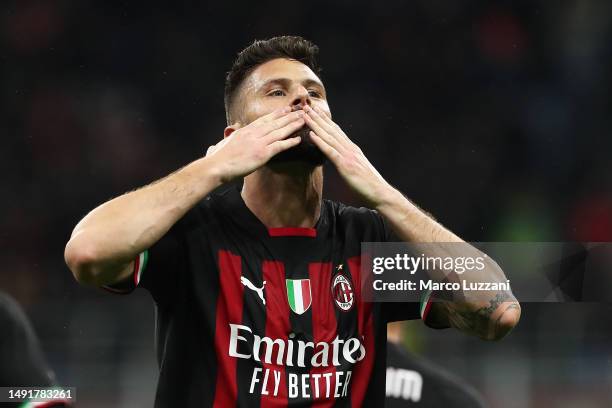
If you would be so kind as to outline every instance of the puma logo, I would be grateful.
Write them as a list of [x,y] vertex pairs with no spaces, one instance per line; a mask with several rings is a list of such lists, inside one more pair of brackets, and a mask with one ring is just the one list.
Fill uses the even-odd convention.
[[240,280],[243,285],[249,289],[254,290],[252,291],[258,292],[257,293],[261,299],[264,305],[266,304],[263,291],[266,283],[266,281],[263,281],[262,287],[258,288],[255,286],[253,284],[250,280],[242,276],[241,276]]

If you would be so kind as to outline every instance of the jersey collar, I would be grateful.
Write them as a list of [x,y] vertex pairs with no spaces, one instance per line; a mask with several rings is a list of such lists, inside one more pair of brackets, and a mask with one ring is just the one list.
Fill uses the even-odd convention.
[[321,233],[324,226],[326,225],[327,211],[325,200],[321,203],[321,213],[317,222],[313,228],[301,227],[279,227],[269,228],[264,225],[246,205],[240,193],[240,186],[235,185],[231,187],[223,193],[225,199],[229,205],[233,216],[236,216],[244,226],[252,228],[258,233],[272,238],[281,237],[298,237],[315,238]]

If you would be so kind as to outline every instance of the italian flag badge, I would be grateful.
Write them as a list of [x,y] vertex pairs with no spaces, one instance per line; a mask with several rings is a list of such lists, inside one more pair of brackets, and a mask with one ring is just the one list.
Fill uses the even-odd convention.
[[302,314],[308,310],[311,304],[312,299],[311,294],[311,287],[309,279],[286,279],[286,283],[288,300],[289,305],[292,311],[297,314]]

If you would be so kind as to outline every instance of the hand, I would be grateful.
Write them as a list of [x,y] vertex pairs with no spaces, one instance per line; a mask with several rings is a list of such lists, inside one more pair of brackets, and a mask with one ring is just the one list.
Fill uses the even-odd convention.
[[338,125],[331,120],[328,115],[317,107],[313,108],[304,106],[306,124],[313,130],[310,134],[312,140],[317,146],[335,166],[341,176],[351,188],[371,205],[375,207],[386,189],[392,188],[371,164],[357,145],[351,141]]
[[290,106],[274,111],[261,117],[244,127],[237,123],[231,126],[237,129],[217,144],[208,148],[206,155],[213,163],[223,184],[235,178],[245,176],[262,166],[275,155],[300,143],[300,136],[286,138],[304,125],[304,113],[300,111],[292,112]]

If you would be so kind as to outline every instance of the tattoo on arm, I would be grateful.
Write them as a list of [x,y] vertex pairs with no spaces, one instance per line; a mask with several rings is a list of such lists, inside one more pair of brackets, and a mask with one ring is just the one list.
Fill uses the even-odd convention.
[[500,328],[500,323],[506,313],[510,310],[520,310],[520,308],[517,303],[513,303],[509,305],[508,305],[501,314],[496,320],[495,325],[495,333],[499,333],[503,331],[504,330],[501,326]]
[[514,302],[507,306],[500,316],[496,320],[494,326],[494,332],[490,333],[491,323],[491,316],[498,308],[503,303],[513,298],[508,293],[498,293],[494,298],[490,300],[489,305],[478,309],[474,311],[468,310],[461,310],[449,306],[448,313],[449,320],[455,328],[477,335],[481,337],[489,338],[491,334],[496,335],[501,332],[500,323],[505,313],[513,309],[519,310],[518,304]]

